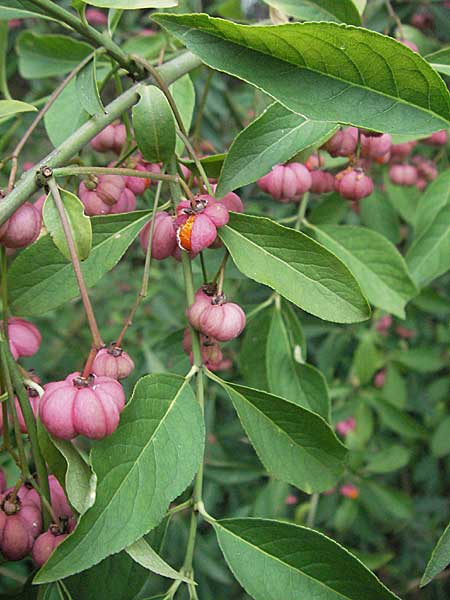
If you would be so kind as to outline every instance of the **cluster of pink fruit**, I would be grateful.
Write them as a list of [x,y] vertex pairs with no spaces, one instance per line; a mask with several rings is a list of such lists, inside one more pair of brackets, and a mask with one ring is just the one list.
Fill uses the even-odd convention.
[[[225,225],[229,219],[229,211],[242,212],[243,206],[239,196],[233,193],[229,193],[218,201],[208,194],[197,194],[191,201],[183,200],[177,205],[175,218],[166,212],[159,212],[155,218],[151,250],[153,258],[161,260],[171,256],[179,260],[181,250],[188,251],[192,259],[205,248],[218,246],[217,229]],[[144,253],[148,247],[152,222],[150,221],[143,229],[140,234],[140,240]]]
[[[129,355],[113,343],[107,348],[100,349],[94,359],[88,376],[84,377],[77,372],[71,374],[62,381],[52,382],[44,385],[44,393],[41,399],[34,388],[28,388],[28,394],[31,406],[35,416],[39,415],[42,422],[49,432],[57,438],[70,439],[80,435],[93,439],[100,439],[113,433],[117,428],[122,410],[125,404],[125,395],[122,387],[118,380],[127,377],[133,370],[134,364]],[[32,356],[38,351],[42,337],[38,330],[31,322],[12,316],[8,322],[8,333],[10,349],[15,359]],[[27,430],[17,398],[15,402],[20,428],[24,434]]]
[[[245,314],[241,307],[235,303],[227,302],[224,294],[217,294],[215,286],[205,285],[197,291],[193,304],[187,310],[187,316],[192,327],[200,333],[200,344],[203,364],[212,371],[227,370],[231,365],[231,361],[224,358],[220,346],[220,342],[230,341],[238,337],[244,329],[246,322]],[[190,357],[191,363],[193,362],[192,347],[192,338],[189,328],[186,328],[183,341],[183,349]]]
[[[352,202],[355,209],[360,200],[372,194],[374,187],[373,180],[367,173],[373,163],[390,165],[389,176],[394,184],[405,186],[415,186],[422,191],[439,174],[434,163],[421,155],[417,155],[412,158],[411,163],[405,162],[419,142],[413,141],[394,145],[390,134],[380,134],[364,130],[359,130],[355,127],[340,128],[321,148],[334,158],[344,157],[349,159],[350,165],[335,175],[322,169],[325,161],[319,154],[312,154],[304,164],[293,162],[276,166],[267,174],[258,180],[258,186],[264,191],[280,202],[299,202],[303,194],[308,191],[318,194],[336,191],[344,198]],[[444,129],[421,141],[426,145],[439,146],[447,144],[448,134]]]
[[63,489],[59,482],[53,475],[49,475],[50,500],[52,511],[52,517],[56,520],[50,526],[46,532],[42,532],[41,501],[39,494],[30,484],[23,484],[19,487],[6,489],[6,478],[2,470],[0,473],[0,551],[7,560],[14,561],[20,560],[31,554],[36,566],[42,566],[47,560],[53,551],[67,536],[74,529],[76,524],[74,516]]

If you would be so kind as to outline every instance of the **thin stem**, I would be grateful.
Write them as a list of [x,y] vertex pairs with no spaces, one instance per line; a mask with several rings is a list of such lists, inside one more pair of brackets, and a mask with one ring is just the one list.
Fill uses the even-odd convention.
[[62,82],[51,95],[43,107],[33,121],[13,151],[11,158],[12,163],[11,168],[8,185],[8,193],[13,188],[18,166],[18,158],[23,148],[37,126],[68,84],[82,70],[84,66],[90,62],[95,54],[95,51],[86,57]]
[[142,171],[133,169],[116,167],[105,167],[83,166],[68,166],[54,169],[53,176],[57,178],[73,175],[86,175],[95,174],[93,175],[110,174],[124,176],[129,176],[160,181],[174,182],[179,180],[178,175],[171,175],[160,173],[146,171]]
[[[5,344],[3,344],[4,350],[6,346],[6,356],[8,368],[24,419],[31,445],[31,450],[37,473],[39,485],[43,496],[50,502],[50,494],[48,480],[48,475],[45,463],[40,451],[36,423],[29,399],[23,384],[23,379],[9,350]],[[46,529],[50,523],[48,511],[43,506],[43,518]]]
[[203,252],[201,252],[199,253],[200,257],[201,268],[202,270],[203,282],[206,283],[208,282],[208,274],[206,266]]
[[319,499],[319,495],[318,493],[314,493],[311,497],[309,510],[308,513],[306,523],[307,527],[311,527],[311,529],[314,525],[318,504]]
[[200,135],[200,131],[203,115],[206,105],[207,98],[209,93],[211,81],[214,74],[214,70],[208,70],[204,88],[200,101],[195,123],[193,128],[193,132],[192,136],[194,145],[198,142]]
[[133,76],[138,77],[142,76],[142,72],[137,67],[136,62],[119,47],[111,38],[108,34],[99,31],[88,24],[82,22],[80,18],[49,0],[31,0],[32,4],[44,10],[47,15],[55,17],[57,21],[63,22],[79,33],[97,47],[100,48],[104,47],[110,56],[123,68]]
[[303,197],[300,203],[295,228],[296,230],[300,231],[304,220],[309,200],[310,196],[308,191],[303,196]]
[[403,40],[405,39],[403,27],[400,19],[397,14],[393,8],[391,1],[392,0],[385,0],[386,7],[390,16],[394,21],[396,24],[402,41]]
[[275,299],[275,294],[272,294],[268,299],[260,304],[251,311],[246,315],[247,319],[247,321],[249,321],[253,318],[260,312],[274,303]]
[[60,218],[64,233],[67,243],[75,275],[91,333],[94,347],[99,349],[104,345],[99,331],[92,306],[82,272],[79,258],[76,249],[71,229],[60,194],[59,189],[54,178],[50,177],[47,182]]
[[[126,110],[123,114],[123,121],[125,126],[126,132],[126,143],[123,149],[124,154],[126,154],[128,150],[132,145],[133,138],[131,124],[128,112]],[[115,71],[114,76],[117,95],[123,94],[124,89],[122,83],[119,73]]]
[[166,517],[168,517],[172,516],[193,506],[193,502],[192,499],[190,499],[170,509],[166,512]]
[[132,324],[136,313],[141,303],[148,293],[150,270],[152,258],[152,246],[155,224],[155,217],[160,197],[163,182],[161,180],[158,184],[154,200],[152,212],[152,219],[150,227],[149,237],[145,260],[144,271],[140,290],[130,312],[116,341],[117,346],[121,346],[122,342],[127,330]]
[[85,380],[91,374],[92,366],[96,356],[98,352],[98,350],[96,347],[92,347],[90,351],[82,372],[82,376]]
[[[66,164],[79,152],[101,131],[108,125],[112,123],[139,100],[138,92],[142,84],[136,84],[127,90],[105,107],[105,112],[94,116],[78,129],[57,148],[37,163],[37,167],[44,165],[55,168]],[[35,169],[24,173],[15,187],[0,203],[0,224],[4,223],[38,188]],[[202,61],[189,52],[184,52],[183,54],[161,66],[158,70],[161,76],[170,84],[200,65]],[[152,84],[151,77],[146,83]]]
[[200,160],[197,156],[194,149],[185,133],[180,130],[177,130],[177,134],[181,140],[182,140],[191,156],[202,179],[209,194],[213,196],[213,192],[209,180],[202,164]]
[[[213,279],[213,282],[217,282],[221,276],[224,272],[225,267],[229,257],[229,253],[228,250],[226,250],[218,270]],[[223,283],[223,278],[222,280],[222,285]]]

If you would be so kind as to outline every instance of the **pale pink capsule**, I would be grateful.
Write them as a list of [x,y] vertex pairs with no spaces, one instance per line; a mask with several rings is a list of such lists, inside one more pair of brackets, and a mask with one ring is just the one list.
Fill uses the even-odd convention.
[[42,337],[37,327],[27,320],[17,317],[11,317],[8,321],[8,333],[10,350],[15,359],[32,356],[38,351],[41,343]]
[[431,136],[422,140],[421,139],[422,143],[429,145],[434,145],[438,146],[447,144],[448,138],[448,134],[446,130],[442,130],[432,134]]
[[348,419],[338,422],[335,427],[336,430],[340,435],[345,436],[349,434],[351,432],[355,430],[356,426],[356,419],[353,417],[348,418]]
[[0,550],[3,556],[8,560],[13,561],[17,561],[22,559],[29,554],[33,546],[34,538],[30,531],[27,523],[21,518],[20,513],[10,515],[6,515],[3,511],[0,511]]
[[209,336],[219,341],[228,341],[238,337],[245,327],[246,321],[245,314],[240,306],[234,303],[229,302],[221,304],[212,304],[204,310],[200,317],[199,322],[200,331],[204,334]]
[[339,488],[339,493],[343,496],[353,500],[357,499],[359,495],[359,491],[357,487],[355,485],[351,484],[345,484]]
[[419,53],[419,49],[417,45],[414,42],[406,40],[399,40],[403,45],[409,48],[413,51],[417,53]]
[[356,150],[358,139],[358,129],[355,127],[348,127],[337,131],[330,140],[324,144],[323,148],[328,151],[329,154],[334,157],[341,156],[347,157],[353,154]]
[[[174,226],[173,217],[166,212],[159,212],[155,218],[155,223],[152,241],[152,257],[158,260],[162,260],[171,256],[177,247],[177,243],[176,230]],[[147,251],[151,226],[151,221],[144,226],[139,235],[141,246],[144,252]]]
[[[124,178],[126,187],[133,192],[136,196],[142,195],[150,184],[150,179],[140,178],[141,177],[126,176]],[[129,165],[129,167],[142,172],[147,172],[147,169],[139,163]]]
[[0,232],[0,244],[10,248],[17,249],[26,247],[35,241],[38,237],[41,230],[42,220],[39,210],[32,203],[26,202],[21,205],[1,227]]
[[59,482],[54,475],[50,475],[48,479],[49,483],[50,492],[52,509],[56,516],[61,519],[68,519],[73,516],[73,512],[69,504],[65,493],[63,488]]
[[357,169],[349,168],[337,174],[335,178],[335,189],[342,197],[352,201],[358,201],[363,198],[368,196],[372,193],[374,188],[372,179],[366,175],[362,169],[356,168]]
[[35,564],[39,567],[45,564],[56,547],[64,541],[68,534],[56,532],[50,529],[39,536],[35,541],[32,550],[32,557]]
[[136,209],[136,198],[133,192],[129,189],[125,188],[121,194],[119,199],[117,203],[113,205],[110,210],[110,214],[117,214],[131,212]]
[[92,25],[107,25],[108,22],[108,18],[106,14],[100,10],[91,7],[86,9],[85,14],[87,21]]
[[318,170],[312,170],[311,173],[312,184],[311,185],[310,191],[317,194],[327,193],[333,191],[334,187],[334,176],[330,173],[326,171]]
[[244,207],[241,199],[235,192],[230,192],[218,200],[220,202],[224,204],[229,211],[237,212],[240,213],[244,212]]
[[196,330],[200,330],[200,320],[203,313],[211,304],[212,297],[208,295],[201,289],[196,292],[194,302],[187,310],[187,315],[190,323]]
[[410,141],[412,142],[407,142],[399,144],[393,144],[391,147],[391,156],[396,159],[403,160],[409,155],[417,144],[417,141]]
[[386,372],[383,368],[375,374],[374,379],[374,386],[377,388],[383,388],[385,383],[386,377]]
[[389,152],[392,144],[392,137],[388,134],[384,134],[380,136],[368,136],[361,133],[361,152],[362,156],[374,159],[383,157],[385,155]]
[[127,377],[134,370],[134,363],[130,356],[119,347],[112,346],[109,348],[102,348],[97,354],[93,363],[92,369],[92,373],[98,376],[104,376],[119,380]]
[[418,173],[416,167],[406,164],[395,164],[390,167],[389,174],[390,179],[394,184],[398,185],[407,186],[411,186],[416,184],[418,177]]
[[392,321],[392,316],[388,314],[381,317],[377,320],[375,327],[378,332],[384,335],[386,335],[388,331],[392,325],[393,319]]
[[115,125],[111,124],[106,127],[98,134],[91,140],[90,145],[95,151],[103,153],[112,150],[114,146]]
[[227,224],[229,220],[229,213],[227,208],[224,203],[216,201],[215,199],[210,196],[199,196],[199,200],[208,199],[206,207],[203,212],[213,223],[217,227],[221,227]]

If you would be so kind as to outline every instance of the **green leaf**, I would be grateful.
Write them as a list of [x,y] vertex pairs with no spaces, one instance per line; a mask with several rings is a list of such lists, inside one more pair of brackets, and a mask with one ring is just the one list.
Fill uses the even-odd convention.
[[30,104],[16,100],[0,100],[0,118],[8,117],[8,116],[24,112],[37,111],[36,107]]
[[413,242],[406,255],[406,261],[410,270],[411,275],[418,287],[424,287],[434,279],[447,272],[450,264],[450,201],[435,214],[432,221]]
[[184,576],[171,567],[167,562],[165,562],[143,537],[126,548],[127,554],[136,562],[146,569],[152,572],[167,578],[178,580],[188,583],[193,583],[192,579]]
[[129,10],[156,8],[167,8],[176,7],[178,4],[178,0],[81,0],[90,5],[91,5],[103,8],[109,8]]
[[[200,161],[208,177],[216,179],[219,178],[224,161],[227,154],[221,153],[202,158]],[[193,160],[183,159],[182,162],[184,164],[193,172],[198,176],[199,174],[198,170],[194,161]]]
[[431,441],[431,448],[433,455],[440,458],[450,454],[450,416],[447,416],[438,426],[432,436]]
[[168,102],[162,91],[158,87],[151,85],[143,86],[139,89],[140,100],[132,109],[132,120],[137,144],[145,160],[152,162],[166,162],[171,158],[175,151],[176,140],[175,125],[175,120],[172,111]]
[[55,20],[45,14],[45,9],[41,9],[35,6],[31,1],[23,0],[2,0],[0,7],[0,20],[35,18],[37,17],[51,20]]
[[354,354],[352,369],[354,374],[358,380],[359,384],[363,385],[369,383],[375,373],[383,366],[384,358],[377,349],[374,342],[373,336],[370,332],[366,332],[360,341]]
[[450,203],[450,170],[445,170],[431,183],[421,195],[416,209],[414,229],[416,238],[421,236],[433,223],[440,210]]
[[55,148],[61,144],[71,135],[76,131],[89,119],[89,115],[84,109],[79,100],[76,81],[72,80],[65,88],[44,116],[44,122],[46,131],[49,138]]
[[433,550],[421,581],[421,587],[425,586],[443,570],[447,567],[450,562],[450,523],[449,523]]
[[301,363],[305,363],[307,358],[307,345],[306,338],[299,319],[293,306],[288,302],[282,299],[281,300],[281,312],[286,325],[291,345],[293,349],[296,360]]
[[394,351],[391,355],[391,359],[408,369],[421,373],[433,373],[445,367],[447,363],[446,359],[439,347],[421,346],[417,346],[406,350],[400,350]]
[[426,429],[421,424],[415,420],[407,413],[392,405],[384,399],[377,397],[369,402],[378,413],[384,425],[406,439],[424,439],[427,435]]
[[371,515],[378,521],[385,523],[394,522],[396,525],[398,521],[407,521],[413,518],[414,514],[412,499],[405,493],[389,487],[381,485],[374,481],[370,481],[366,480],[361,482],[359,499]]
[[343,225],[327,225],[320,227],[312,227],[315,238],[342,260],[355,276],[368,300],[374,305],[401,318],[405,316],[404,310],[406,302],[418,293],[410,277],[404,260],[393,244],[380,234],[367,228]]
[[19,59],[19,69],[21,76],[27,79],[36,79],[62,75],[71,71],[92,52],[92,47],[85,43],[64,35],[54,34],[38,34],[28,30],[21,33],[17,41],[17,51]]
[[79,101],[84,110],[90,115],[92,115],[104,113],[104,107],[100,95],[97,83],[96,70],[96,58],[94,54],[93,59],[79,72],[76,78],[76,84]]
[[134,561],[124,551],[107,558],[95,566],[81,573],[64,580],[67,587],[72,594],[73,600],[92,600],[93,590],[95,590],[95,600],[123,600],[127,598],[135,598],[148,578],[148,572]]
[[63,578],[89,568],[104,558],[129,546],[157,525],[162,519],[170,503],[189,485],[197,471],[203,455],[204,437],[204,425],[200,409],[190,385],[183,377],[165,374],[144,376],[136,384],[132,397],[122,413],[119,427],[115,433],[97,444],[91,452],[91,464],[98,478],[97,492],[95,504],[81,517],[74,532],[61,544],[35,578],[35,583],[41,583]]
[[320,416],[292,402],[265,392],[223,381],[216,376],[209,373],[210,377],[224,387],[233,403],[242,424],[261,461],[271,475],[289,483],[308,493],[319,492],[329,489],[335,485],[343,471],[347,450],[340,442],[327,422]]
[[[189,74],[187,74],[179,79],[169,87],[176,104],[186,131],[189,132],[192,122],[195,105],[195,89]],[[184,144],[181,139],[177,137],[176,144],[176,152],[179,157],[182,154],[184,149]]]
[[266,363],[266,341],[268,336],[271,323],[271,309],[268,308],[255,315],[255,317],[248,321],[244,332],[244,336],[239,357],[240,365],[240,369],[246,385],[260,389],[269,390],[269,385],[267,380]]
[[[89,255],[92,245],[92,230],[90,218],[84,214],[84,207],[78,197],[66,190],[60,189],[61,198],[70,227],[78,257],[82,260],[86,259]],[[65,257],[70,260],[70,253],[59,215],[51,194],[49,194],[44,204],[43,211],[43,218],[45,226],[53,241],[56,246]]]
[[450,47],[446,47],[425,56],[425,58],[431,65],[435,69],[439,72],[445,75],[450,76]]
[[265,112],[239,133],[233,142],[227,155],[223,166],[217,189],[217,197],[222,197],[229,192],[255,181],[269,172],[274,165],[285,162],[300,152],[308,148],[320,145],[330,137],[337,127],[333,124],[312,121],[290,111],[278,103],[274,103],[267,108]]
[[264,487],[261,488],[255,500],[253,514],[253,516],[258,517],[275,518],[284,516],[286,513],[286,499],[289,493],[290,489],[288,484],[278,480],[270,479]]
[[450,120],[450,96],[440,76],[419,55],[395,40],[368,30],[328,23],[298,23],[275,26],[245,26],[205,15],[161,14],[152,17],[179,39],[209,66],[237,77],[260,88],[289,109],[313,120],[340,122],[384,132],[424,136],[443,128],[448,128]]
[[405,467],[409,462],[411,458],[411,451],[407,448],[397,445],[392,445],[381,450],[371,455],[366,466],[366,470],[370,472],[379,474],[392,472]]
[[266,364],[269,387],[269,391],[313,412],[318,414],[328,421],[330,420],[330,403],[326,381],[320,371],[309,365],[299,364],[289,338],[289,331],[279,309],[275,307],[272,314],[272,322],[267,340],[266,359]]
[[385,382],[382,392],[384,398],[391,404],[399,408],[404,408],[407,401],[407,390],[406,383],[399,371],[392,363],[387,368]]
[[368,197],[363,199],[359,204],[360,210],[360,214],[362,225],[371,229],[386,237],[391,242],[396,245],[400,240],[400,225],[398,216],[396,211],[392,205],[387,199],[385,195],[376,191]]
[[[43,237],[20,253],[12,263],[8,276],[11,308],[16,314],[27,315],[42,314],[79,296],[79,291],[71,263],[61,255],[60,251],[55,247],[49,235]],[[141,229],[151,217],[151,211],[137,211],[136,212],[94,217],[92,219],[93,239],[92,250],[87,260],[80,265],[88,288],[94,285],[118,262]]]
[[284,297],[304,310],[322,319],[337,322],[359,322],[369,317],[370,310],[357,282],[344,264],[333,254],[303,233],[282,226],[266,218],[232,213],[228,225],[220,229],[220,236],[230,253],[238,269],[247,276],[274,289]]
[[307,528],[278,521],[262,519],[227,519],[215,522],[214,526],[222,552],[234,575],[250,596],[257,600],[279,599],[288,600],[310,599],[319,600],[392,600],[397,597],[388,590],[360,561],[344,548],[331,539],[320,533]]
[[290,16],[305,21],[322,21],[341,22],[353,25],[361,25],[360,13],[352,0],[264,0],[264,2]]

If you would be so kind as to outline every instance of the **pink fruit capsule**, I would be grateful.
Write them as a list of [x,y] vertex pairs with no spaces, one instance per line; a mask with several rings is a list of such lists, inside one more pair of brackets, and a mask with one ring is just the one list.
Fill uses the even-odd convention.
[[394,184],[398,185],[407,186],[411,186],[416,184],[418,177],[418,173],[416,167],[406,164],[395,164],[390,167],[389,174],[390,179]]
[[[165,212],[160,212],[156,215],[152,243],[152,257],[158,260],[165,259],[172,255],[177,247],[177,241],[176,230],[172,216]],[[144,252],[147,252],[151,227],[151,221],[144,226],[139,235],[141,246]]]
[[351,167],[337,174],[335,178],[335,189],[342,197],[352,201],[358,201],[372,193],[374,188],[372,179],[366,175],[362,169]]
[[111,206],[110,214],[117,214],[131,212],[136,209],[136,198],[133,192],[129,188],[125,188],[121,194],[117,203]]
[[38,237],[41,230],[42,220],[39,210],[31,203],[25,201],[0,228],[0,244],[10,248],[16,249],[23,248],[33,243]]
[[303,193],[309,190],[312,182],[311,175],[307,168],[303,165],[299,163],[291,163],[286,165],[279,165],[273,168],[271,172],[258,180],[257,184],[263,191],[269,194],[275,199],[283,203],[291,201],[298,201]]
[[212,297],[208,295],[201,289],[196,292],[195,297],[194,303],[188,308],[187,313],[188,319],[191,324],[196,330],[200,330],[200,319],[204,311],[211,305]]
[[417,141],[410,141],[412,142],[407,142],[399,144],[393,144],[391,147],[391,154],[392,158],[396,159],[403,160],[409,155],[417,144]]
[[361,152],[362,156],[374,159],[383,157],[385,155],[389,152],[392,144],[392,137],[388,134],[384,134],[380,136],[368,136],[361,133]]
[[339,488],[339,491],[340,495],[353,500],[357,499],[359,495],[359,491],[357,487],[355,485],[351,484],[345,484]]
[[422,140],[421,139],[422,143],[429,145],[434,145],[438,146],[447,144],[448,138],[448,134],[446,130],[442,130],[432,134],[431,136]]
[[66,533],[60,533],[49,527],[49,530],[39,536],[34,542],[32,550],[32,557],[35,564],[39,567],[45,564],[56,547],[64,541],[68,534]]
[[191,253],[194,256],[204,249],[210,246],[215,240],[217,236],[217,229],[214,223],[205,213],[188,215],[178,227],[177,232],[177,238],[180,248]]
[[328,142],[325,143],[323,147],[332,157],[342,156],[347,157],[355,153],[358,142],[358,129],[355,127],[348,127],[337,131]]
[[33,356],[39,349],[41,343],[42,337],[37,327],[27,320],[17,317],[10,317],[8,321],[8,333],[10,350],[14,358],[27,357]]
[[385,383],[386,377],[386,373],[385,369],[382,369],[375,374],[374,379],[374,386],[377,388],[383,388]]
[[311,173],[312,182],[311,186],[310,191],[317,194],[327,193],[333,191],[334,187],[334,176],[330,173],[326,171],[318,170],[312,170]]
[[210,304],[202,313],[199,320],[199,326],[202,333],[219,341],[228,341],[238,337],[245,327],[246,321],[245,314],[240,306],[234,303],[228,302],[221,304]]
[[108,348],[103,348],[97,353],[92,366],[92,373],[98,376],[104,376],[119,380],[127,377],[134,370],[134,363],[130,356],[119,347],[112,345]]

